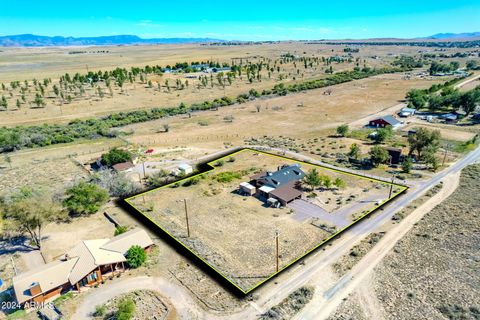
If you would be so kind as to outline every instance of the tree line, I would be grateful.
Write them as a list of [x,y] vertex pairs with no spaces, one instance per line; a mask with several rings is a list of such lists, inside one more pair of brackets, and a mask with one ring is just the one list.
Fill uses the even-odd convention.
[[405,71],[405,68],[386,68],[359,70],[339,72],[323,79],[305,81],[287,85],[283,84],[277,84],[271,89],[264,90],[259,92],[252,88],[248,93],[241,94],[234,98],[224,97],[201,103],[194,103],[188,106],[182,102],[178,107],[160,108],[114,113],[104,117],[84,120],[75,120],[67,124],[47,124],[36,126],[17,126],[12,128],[0,127],[0,152],[9,152],[24,148],[41,147],[54,144],[67,143],[82,139],[94,139],[102,137],[112,138],[117,136],[119,132],[111,129],[131,124],[150,121],[171,116],[205,110],[209,110],[238,103],[242,103],[263,96],[278,95],[282,96],[291,93],[325,87],[380,74]]

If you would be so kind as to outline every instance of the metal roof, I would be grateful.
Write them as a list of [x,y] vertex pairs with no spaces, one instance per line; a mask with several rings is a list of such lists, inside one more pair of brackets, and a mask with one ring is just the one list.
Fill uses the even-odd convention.
[[385,121],[391,125],[393,126],[401,124],[401,122],[392,116],[391,115],[388,115],[384,116],[378,119],[381,119]]
[[280,168],[275,172],[267,172],[264,176],[259,179],[264,182],[264,184],[268,185],[274,188],[278,188],[279,186],[284,185],[292,181],[297,181],[305,177],[305,173],[300,169],[300,164],[294,164],[290,165],[285,165]]

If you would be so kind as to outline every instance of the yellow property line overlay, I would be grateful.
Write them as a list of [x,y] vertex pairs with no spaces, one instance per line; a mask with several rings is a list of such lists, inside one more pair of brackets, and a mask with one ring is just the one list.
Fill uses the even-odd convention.
[[[360,174],[356,174],[345,171],[303,161],[288,157],[278,155],[250,148],[242,148],[242,149],[205,163],[211,168],[205,171],[178,180],[128,198],[124,199],[130,206],[178,243],[222,277],[245,295],[249,293],[274,277],[286,269],[311,253],[327,242],[340,234],[381,207],[385,205],[406,191],[409,187],[398,184],[364,176]],[[380,182],[389,185],[400,187],[400,191],[396,192],[389,198],[379,204],[364,214],[357,218],[350,224],[339,230],[334,234],[324,239],[317,245],[289,263],[268,277],[254,285],[249,290],[244,290],[228,277],[191,249],[154,221],[147,215],[135,206],[130,200],[158,190],[181,182],[185,180],[191,179],[197,176],[203,175],[215,170],[213,163],[223,159],[228,158],[245,151],[249,151],[292,161],[311,166],[315,166],[324,169],[372,181]]]

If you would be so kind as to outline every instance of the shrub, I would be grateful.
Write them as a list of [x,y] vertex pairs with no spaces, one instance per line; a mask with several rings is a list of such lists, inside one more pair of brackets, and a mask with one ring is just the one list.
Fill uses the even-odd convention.
[[94,310],[93,316],[97,317],[101,317],[105,315],[107,310],[106,306],[104,305],[99,305],[95,307],[95,312]]
[[145,250],[141,247],[137,245],[133,245],[127,252],[126,257],[128,265],[132,268],[137,268],[144,264],[146,260],[146,255]]
[[102,155],[101,160],[104,165],[110,166],[114,165],[118,163],[127,162],[132,160],[132,154],[128,151],[116,148],[115,148]]
[[117,320],[128,320],[132,319],[133,316],[135,311],[135,305],[134,301],[130,298],[124,298],[119,304],[118,309],[116,313],[114,318]]
[[101,206],[107,202],[109,198],[108,192],[95,184],[84,182],[86,181],[81,181],[66,191],[67,198],[63,202],[64,207],[73,215],[89,215],[97,212]]
[[238,172],[224,172],[217,174],[214,179],[218,182],[223,183],[231,182],[232,181],[236,179],[240,179],[242,177],[240,173]]
[[128,231],[128,227],[127,226],[123,226],[119,225],[120,226],[117,226],[115,230],[114,235],[115,236],[122,234]]

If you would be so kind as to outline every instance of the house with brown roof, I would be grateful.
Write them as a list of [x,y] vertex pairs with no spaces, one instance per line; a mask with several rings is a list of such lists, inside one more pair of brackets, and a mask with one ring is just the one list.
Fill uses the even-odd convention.
[[148,251],[153,246],[153,242],[144,229],[134,229],[110,239],[99,239],[82,241],[66,253],[61,260],[51,262],[45,265],[25,273],[19,274],[13,278],[13,286],[17,302],[27,308],[31,305],[49,301],[61,294],[70,290],[80,291],[82,287],[94,286],[103,281],[104,277],[112,276],[124,272],[127,250],[136,244]]

